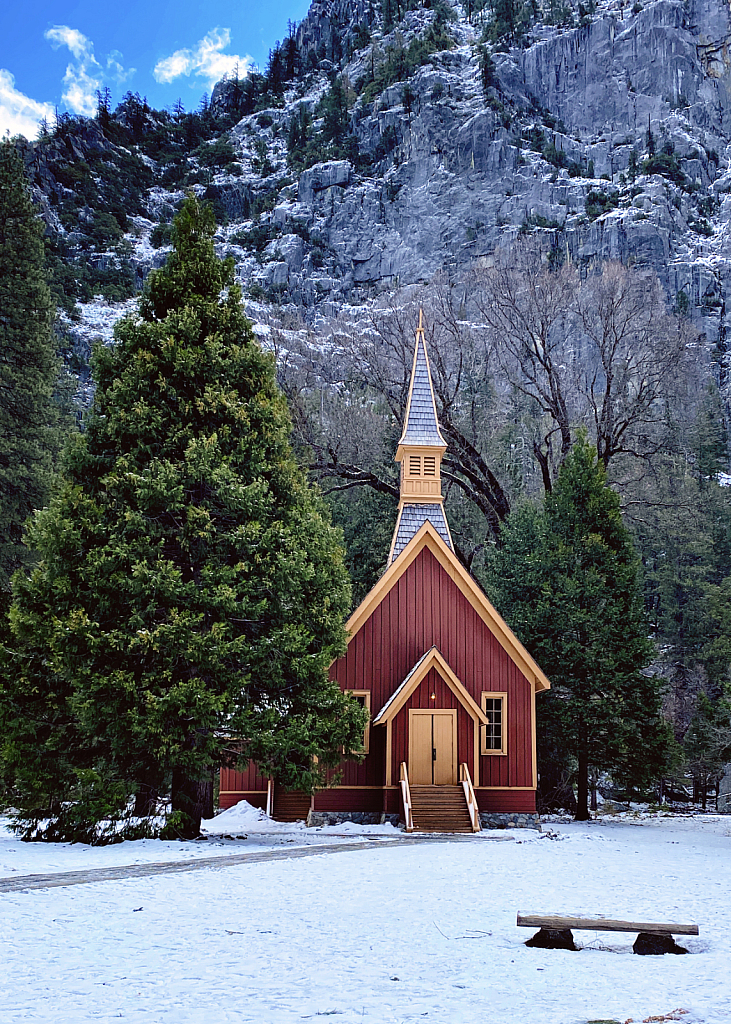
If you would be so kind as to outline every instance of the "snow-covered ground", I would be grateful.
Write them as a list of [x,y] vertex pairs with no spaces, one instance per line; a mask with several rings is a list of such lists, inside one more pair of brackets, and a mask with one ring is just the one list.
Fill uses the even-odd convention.
[[[691,1024],[727,1024],[731,1019],[731,884],[731,818],[707,815],[701,818],[650,818],[583,825],[555,823],[545,833],[513,832],[508,842],[483,841],[486,837],[417,846],[389,842],[330,856],[216,867],[184,873],[2,895],[0,911],[5,950],[0,961],[0,1019],[8,1024],[28,1020],[66,1024],[119,1019],[147,1024],[282,1024],[332,1015],[345,1024],[420,1021],[433,1024],[572,1024],[601,1020],[679,1019]],[[637,957],[630,952],[634,934],[576,932],[581,952],[529,950],[523,944],[529,933],[515,927],[516,911],[699,923],[701,936],[682,940],[691,956]],[[61,860],[54,848],[36,844],[34,870],[49,869]],[[210,851],[211,840],[198,844],[150,844],[156,861],[168,859],[171,847]],[[287,837],[303,840],[300,829]]]

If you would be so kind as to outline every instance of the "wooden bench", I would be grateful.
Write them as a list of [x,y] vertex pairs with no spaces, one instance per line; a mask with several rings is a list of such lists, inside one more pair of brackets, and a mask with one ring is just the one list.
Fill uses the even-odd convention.
[[526,942],[527,946],[542,948],[554,948],[576,950],[572,930],[583,930],[637,932],[638,936],[633,946],[633,951],[641,955],[656,955],[664,953],[684,953],[688,951],[674,942],[673,935],[699,935],[699,928],[697,924],[645,922],[635,922],[601,918],[590,918],[526,915],[517,913],[517,927],[539,928],[538,932]]

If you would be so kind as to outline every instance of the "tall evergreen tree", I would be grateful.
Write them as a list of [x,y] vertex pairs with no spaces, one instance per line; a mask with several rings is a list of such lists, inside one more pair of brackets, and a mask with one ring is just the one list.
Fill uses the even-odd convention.
[[713,387],[702,398],[694,420],[676,440],[676,449],[683,451],[681,458],[669,451],[664,458],[657,458],[647,507],[633,525],[642,558],[646,606],[650,616],[653,633],[661,650],[662,673],[666,681],[665,707],[674,727],[676,739],[681,743],[696,711],[700,694],[705,692],[714,703],[731,683],[731,617],[729,599],[731,592],[731,499],[729,489],[718,484],[719,473],[728,466],[726,431],[717,391]]
[[340,77],[333,76],[331,80],[330,89],[323,99],[324,116],[323,120],[322,135],[325,142],[332,143],[336,148],[342,145],[348,130],[348,109],[346,92]]
[[705,693],[700,693],[696,711],[685,736],[683,746],[685,761],[684,769],[693,777],[694,800],[701,800],[704,811],[707,803],[707,795],[709,787],[717,784],[725,766],[731,757],[731,704],[726,700],[720,700],[714,704]]
[[[576,820],[588,820],[589,769],[611,770],[617,781],[629,786],[647,784],[660,772],[670,741],[669,730],[660,715],[661,698],[658,680],[644,673],[653,649],[648,639],[639,583],[639,561],[621,517],[618,497],[609,487],[594,448],[580,440],[565,460],[554,488],[541,508],[527,507],[513,514],[504,530],[502,547],[495,553],[491,568],[497,605],[550,678],[553,689],[539,701],[540,746],[544,755],[571,754],[577,787]],[[550,765],[541,765],[541,773],[553,774]]]
[[[134,791],[143,804],[172,788],[172,827],[182,836],[197,835],[213,773],[221,761],[254,758],[264,770],[290,786],[314,787],[347,750],[359,749],[363,712],[327,679],[327,666],[344,648],[349,589],[338,537],[327,518],[321,498],[308,486],[289,449],[290,419],[276,382],[273,358],[260,350],[243,313],[232,261],[219,262],[213,250],[214,216],[189,198],[173,225],[174,250],[164,270],[152,273],[139,313],[118,325],[116,349],[98,348],[95,355],[96,394],[86,430],[66,452],[62,488],[49,508],[36,516],[30,535],[41,559],[30,577],[16,579],[12,619],[18,654],[16,680],[4,704],[5,747],[16,773],[16,802],[31,834],[53,792],[52,836],[92,829],[96,818],[122,812]],[[44,783],[29,778],[23,758],[27,749]]]
[[23,525],[31,512],[46,503],[54,461],[60,442],[59,408],[54,400],[54,390],[60,374],[52,329],[54,307],[44,273],[43,226],[32,205],[22,160],[14,143],[5,139],[0,144],[0,601],[5,609],[9,596],[11,575],[28,557],[22,538]]

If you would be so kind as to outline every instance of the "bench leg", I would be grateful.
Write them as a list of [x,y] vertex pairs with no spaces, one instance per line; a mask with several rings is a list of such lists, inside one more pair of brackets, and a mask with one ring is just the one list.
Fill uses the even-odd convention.
[[567,929],[555,929],[541,928],[534,936],[525,942],[525,946],[546,949],[559,949],[575,951],[577,950],[573,940],[573,936],[571,930]]
[[640,955],[661,955],[666,953],[677,954],[684,954],[688,952],[687,949],[678,945],[673,938],[672,934],[666,933],[652,933],[640,932],[633,946],[633,953]]

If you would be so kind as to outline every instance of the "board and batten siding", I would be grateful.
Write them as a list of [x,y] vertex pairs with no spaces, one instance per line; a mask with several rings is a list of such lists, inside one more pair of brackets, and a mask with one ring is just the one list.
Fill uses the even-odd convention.
[[254,762],[249,762],[245,771],[236,771],[232,769],[223,767],[220,771],[220,781],[219,806],[223,809],[229,808],[244,798],[251,806],[266,808],[268,780],[258,773],[257,767]]
[[[468,765],[482,811],[530,812],[535,809],[533,766],[533,687],[438,560],[426,546],[378,603],[349,643],[346,654],[331,665],[330,675],[344,690],[369,691],[373,719],[419,660],[432,646],[436,647],[478,706],[483,692],[507,693],[507,754],[478,755],[479,770],[474,769],[475,723],[435,667],[431,669],[391,722],[391,788],[386,791],[387,728],[370,725],[369,752],[361,762],[343,761],[339,786],[317,792],[312,805],[318,811],[400,811],[399,764],[408,761],[409,708],[457,709],[457,761]],[[262,808],[266,803],[267,781],[251,763],[244,773],[222,768],[220,806],[227,807],[242,799]]]
[[[458,718],[458,758],[469,765],[475,787],[486,792],[477,794],[481,807],[494,810],[498,794],[490,797],[490,789],[533,789],[532,684],[514,663],[483,620],[428,548],[424,548],[381,600],[348,645],[347,653],[331,665],[330,676],[345,690],[370,690],[372,714],[374,718],[422,655],[434,644],[478,705],[483,691],[507,692],[508,754],[479,756],[479,773],[474,770],[472,753],[474,740],[460,723],[469,717],[463,710]],[[408,707],[426,706],[451,708],[462,707],[441,678],[438,701],[428,701],[428,680],[439,673],[432,670],[393,722],[392,755],[392,782],[397,783],[399,761],[407,761]],[[385,727],[371,727],[370,752],[362,763],[344,762],[341,785],[348,787],[383,786],[384,780]],[[511,803],[534,805],[533,791],[511,794]]]

